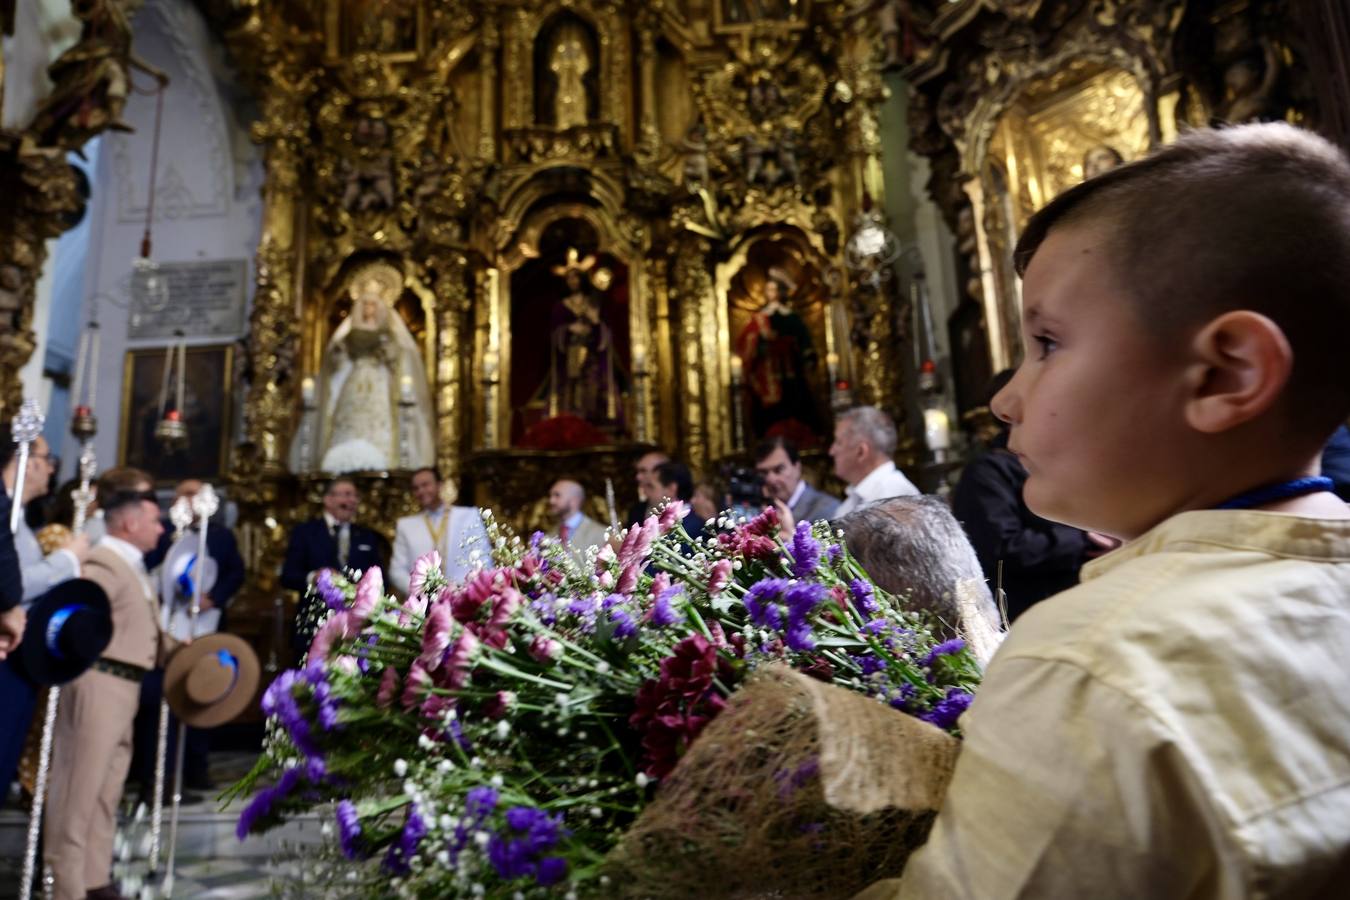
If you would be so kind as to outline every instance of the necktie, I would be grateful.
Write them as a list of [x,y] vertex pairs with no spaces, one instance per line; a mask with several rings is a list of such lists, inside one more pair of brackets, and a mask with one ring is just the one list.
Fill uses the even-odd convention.
[[340,523],[334,526],[334,534],[337,544],[339,568],[346,568],[350,549],[350,533],[349,529],[345,523]]
[[559,534],[561,543],[564,545],[568,544],[572,529],[568,524],[564,523],[560,527]]

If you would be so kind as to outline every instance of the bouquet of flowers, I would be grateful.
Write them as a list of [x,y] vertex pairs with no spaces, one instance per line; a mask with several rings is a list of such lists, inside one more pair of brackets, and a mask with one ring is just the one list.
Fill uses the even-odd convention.
[[[749,788],[774,796],[838,800],[840,743],[825,741],[827,713],[838,701],[821,701],[815,689],[839,692],[892,723],[912,724],[947,742],[979,679],[979,668],[960,640],[939,641],[927,625],[873,585],[826,523],[801,523],[784,543],[773,510],[749,521],[720,518],[711,537],[694,541],[680,526],[684,505],[676,503],[581,558],[540,533],[525,541],[488,519],[494,561],[461,584],[447,583],[435,552],[416,561],[405,602],[386,594],[377,568],[352,581],[335,572],[321,572],[314,588],[332,612],[314,636],[304,668],[280,674],[262,698],[268,726],[263,756],[233,793],[256,791],[238,821],[240,839],[302,812],[333,803],[341,852],[354,863],[347,874],[353,895],[420,897],[471,896],[507,897],[623,895],[637,885],[646,854],[672,841],[623,841],[684,780],[710,722],[729,716],[717,746],[743,749],[756,763]],[[804,743],[746,732],[739,687],[788,683],[778,734],[810,714],[812,738]],[[720,805],[717,842],[733,854],[765,837],[761,813],[739,823],[723,797],[703,795],[704,802]],[[798,804],[783,825],[824,847],[840,821]],[[896,873],[904,858],[882,854],[849,875],[863,884]],[[842,804],[864,816],[877,813],[876,801]],[[872,842],[891,844],[897,835],[881,829]],[[718,753],[697,766],[716,769]]]

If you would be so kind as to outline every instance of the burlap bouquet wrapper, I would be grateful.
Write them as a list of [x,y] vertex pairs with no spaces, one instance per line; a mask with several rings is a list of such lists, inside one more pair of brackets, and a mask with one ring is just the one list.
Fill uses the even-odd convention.
[[614,896],[629,898],[847,898],[878,879],[899,875],[911,853],[924,842],[951,776],[960,741],[931,725],[886,706],[869,697],[817,681],[783,666],[768,667],[732,696],[726,709],[704,730],[606,861]]

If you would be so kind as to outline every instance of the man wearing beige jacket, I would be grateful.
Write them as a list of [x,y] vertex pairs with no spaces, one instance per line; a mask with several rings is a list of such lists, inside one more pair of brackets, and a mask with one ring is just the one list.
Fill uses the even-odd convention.
[[136,468],[114,468],[100,478],[98,492],[108,531],[84,561],[83,575],[105,589],[112,608],[113,640],[91,669],[62,690],[54,732],[48,815],[44,825],[44,860],[55,875],[55,900],[118,900],[121,896],[110,882],[116,812],[122,793],[132,753],[132,727],[139,699],[141,680],[155,665],[164,647],[155,592],[144,566],[143,555],[155,547],[163,528],[150,476]]

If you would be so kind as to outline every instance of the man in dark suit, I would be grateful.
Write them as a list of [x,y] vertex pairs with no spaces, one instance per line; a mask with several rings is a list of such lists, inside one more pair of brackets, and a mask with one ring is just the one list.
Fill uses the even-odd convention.
[[295,526],[292,531],[284,561],[280,580],[283,587],[300,592],[302,596],[292,643],[299,653],[307,650],[318,611],[314,606],[323,602],[317,598],[304,596],[320,570],[325,568],[343,570],[351,569],[363,571],[373,566],[381,566],[383,541],[375,532],[353,521],[360,497],[355,481],[340,475],[328,484],[323,497],[323,516]]
[[769,437],[759,444],[755,451],[756,471],[762,480],[765,497],[771,501],[778,501],[786,505],[792,514],[794,521],[814,521],[831,518],[840,504],[839,500],[812,487],[802,478],[802,466],[798,449],[792,441],[781,436]]
[[646,452],[635,464],[635,476],[638,492],[638,500],[628,508],[625,524],[630,526],[644,521],[661,499],[660,486],[655,479],[658,466],[670,460],[668,456],[660,450]]
[[667,461],[658,466],[655,477],[659,486],[658,498],[680,500],[686,504],[686,513],[681,523],[689,537],[696,540],[703,536],[706,522],[689,508],[694,488],[692,475],[688,467],[679,462]]
[[[215,631],[225,631],[225,610],[245,580],[245,567],[232,530],[208,520],[206,538],[207,556],[217,564],[214,584],[203,587],[198,624],[194,637]],[[132,777],[142,785],[142,793],[149,801],[152,790],[158,731],[159,704],[162,693],[164,669],[158,666],[142,680],[140,706],[135,720]],[[209,776],[210,735],[208,730],[188,727],[185,750],[184,781],[189,788],[208,791],[216,788]],[[173,524],[165,518],[162,522],[164,530],[155,549],[145,556],[145,568],[151,572],[164,563],[174,542]],[[172,594],[161,592],[161,607],[170,610],[176,607],[181,618],[184,598],[181,588],[173,588]],[[192,499],[202,487],[202,481],[191,479],[178,483],[175,497]],[[176,717],[171,717],[167,758],[174,759],[177,730]],[[181,539],[191,542],[192,554],[196,554],[197,528],[195,522]],[[155,584],[162,584],[163,578],[155,577]]]

